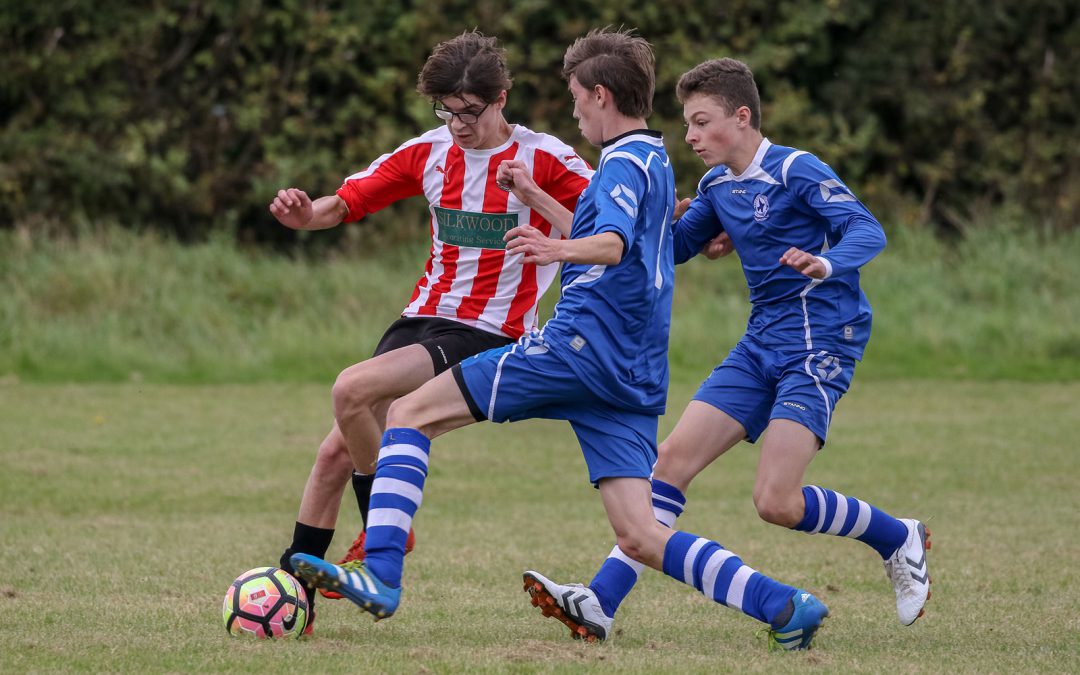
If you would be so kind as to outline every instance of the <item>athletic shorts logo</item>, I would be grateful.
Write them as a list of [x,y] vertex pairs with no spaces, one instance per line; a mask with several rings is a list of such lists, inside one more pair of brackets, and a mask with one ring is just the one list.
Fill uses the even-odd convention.
[[770,207],[767,195],[759,193],[760,194],[755,195],[753,203],[755,220],[759,222],[764,221],[768,216],[769,209]]
[[808,410],[807,407],[799,403],[790,401],[786,401],[781,404],[784,406],[795,408],[805,412]]
[[842,373],[842,369],[839,358],[835,356],[828,355],[815,365],[818,376],[826,381],[830,381]]

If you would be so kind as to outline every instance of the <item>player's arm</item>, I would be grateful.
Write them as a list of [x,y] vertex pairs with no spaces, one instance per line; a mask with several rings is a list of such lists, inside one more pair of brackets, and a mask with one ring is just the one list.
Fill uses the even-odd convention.
[[615,265],[622,259],[624,244],[622,236],[616,232],[609,231],[577,239],[552,239],[530,225],[521,225],[508,231],[504,237],[507,253],[522,254],[521,262],[545,265],[555,262],[596,265]]
[[566,238],[570,237],[573,214],[554,197],[538,186],[524,162],[520,160],[503,160],[498,167],[496,181],[499,186],[510,191],[524,204],[539,214],[562,234]]
[[674,262],[681,265],[699,253],[705,253],[711,260],[731,252],[730,241],[724,234],[722,225],[707,198],[700,195],[688,203],[684,212],[672,225]]
[[826,219],[834,233],[839,233],[839,241],[826,252],[816,255],[793,247],[781,256],[780,263],[791,266],[801,273],[812,278],[823,279],[857,270],[871,260],[885,248],[886,238],[882,226],[870,212],[838,178],[831,168],[812,155],[803,155],[796,159],[789,170],[788,185],[808,206]]
[[269,206],[269,210],[279,222],[290,229],[305,230],[319,230],[333,227],[341,223],[349,212],[345,203],[337,194],[321,197],[312,201],[305,192],[296,188],[286,188],[279,191]]

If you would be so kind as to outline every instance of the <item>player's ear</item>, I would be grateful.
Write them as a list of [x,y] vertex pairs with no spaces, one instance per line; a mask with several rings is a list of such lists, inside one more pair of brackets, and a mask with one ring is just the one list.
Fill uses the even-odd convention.
[[597,104],[601,107],[612,101],[612,94],[610,90],[601,84],[596,84],[593,88],[593,95]]
[[750,110],[747,106],[740,106],[736,111],[737,121],[740,127],[749,126],[752,119],[752,114]]

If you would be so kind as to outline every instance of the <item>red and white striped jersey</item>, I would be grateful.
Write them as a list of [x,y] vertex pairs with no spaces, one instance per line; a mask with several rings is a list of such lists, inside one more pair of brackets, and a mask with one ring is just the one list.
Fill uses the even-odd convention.
[[571,211],[594,172],[571,147],[552,136],[514,125],[509,140],[494,149],[466,150],[455,144],[446,126],[436,128],[380,157],[365,170],[348,177],[337,193],[348,206],[347,222],[355,221],[406,197],[423,194],[429,202],[429,221],[432,243],[424,275],[420,277],[402,316],[432,316],[456,320],[479,329],[516,338],[536,326],[537,302],[555,278],[559,265],[538,266],[518,263],[519,256],[506,256],[502,233],[519,224],[529,223],[554,239],[562,235],[538,214],[495,184],[496,172],[501,161],[515,159],[525,162],[537,184]]

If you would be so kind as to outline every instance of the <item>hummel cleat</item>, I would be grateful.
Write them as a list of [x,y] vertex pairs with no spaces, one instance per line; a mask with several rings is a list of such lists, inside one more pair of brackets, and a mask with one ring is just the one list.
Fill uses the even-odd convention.
[[783,627],[769,629],[768,634],[771,647],[777,647],[787,650],[800,650],[809,649],[816,633],[829,613],[828,607],[810,593],[802,590],[797,590],[792,600],[793,606],[791,617]]
[[583,639],[590,642],[605,640],[610,635],[613,619],[605,615],[594,591],[580,584],[559,585],[553,582],[538,572],[528,571],[523,574],[524,589],[530,593],[532,605],[541,608],[543,616],[557,618],[569,628],[574,639]]
[[898,618],[903,625],[910,625],[924,613],[924,607],[930,596],[930,576],[928,572],[926,551],[930,549],[930,533],[921,522],[911,519],[899,519],[908,529],[907,539],[884,563],[885,570],[894,588]]
[[335,591],[374,616],[376,621],[386,618],[394,614],[400,601],[401,589],[389,587],[368,570],[363,562],[355,561],[340,566],[307,554],[298,553],[291,556],[290,561],[296,571],[309,585]]

